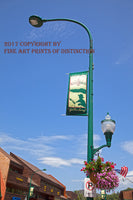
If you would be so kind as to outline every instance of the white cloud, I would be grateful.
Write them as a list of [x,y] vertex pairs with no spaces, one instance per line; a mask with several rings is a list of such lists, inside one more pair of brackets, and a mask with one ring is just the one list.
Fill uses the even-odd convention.
[[121,146],[123,149],[131,154],[133,154],[133,141],[126,141],[124,142],[123,142]]
[[73,158],[69,160],[67,160],[57,157],[43,157],[39,159],[37,159],[41,161],[39,162],[53,167],[55,167],[68,166],[72,166],[72,164],[82,164],[85,162],[81,159]]
[[11,150],[11,151],[15,150],[23,152],[28,152],[30,154],[40,157],[44,155],[44,153],[48,155],[56,154],[55,153],[55,149],[52,145],[52,143],[53,141],[66,140],[70,139],[70,137],[62,136],[64,135],[48,136],[40,136],[36,138],[27,138],[27,140],[17,139],[19,138],[14,138],[6,134],[2,133],[0,133],[0,142],[2,147],[6,150]]
[[83,160],[75,158],[74,158],[70,160],[69,160],[71,164],[83,164],[85,162]]
[[61,135],[56,135],[54,136],[41,136],[37,138],[29,138],[29,141],[43,142],[48,143],[55,142],[55,140],[70,140],[71,138],[71,136]]
[[[20,154],[25,154],[33,156],[34,155],[40,162],[41,163],[49,165],[55,167],[67,166],[71,166],[75,164],[82,164],[83,166],[84,160],[77,158],[76,159],[77,155],[82,154],[86,155],[87,149],[87,134],[80,135],[79,137],[76,137],[72,135],[65,135],[45,136],[40,136],[36,137],[28,138],[26,140],[18,138],[15,138],[10,135],[4,133],[0,133],[0,141],[1,147],[7,151],[12,151],[13,153]],[[68,153],[73,152],[73,153],[69,155],[72,155],[69,159],[62,158],[58,157],[58,150],[60,153],[60,151],[64,152],[66,150],[65,146],[64,145],[68,145],[71,148],[68,148]],[[100,136],[98,135],[94,135],[94,141],[95,143],[99,141],[100,140]],[[65,144],[60,146],[60,149],[58,144],[63,144],[61,143]],[[78,154],[77,152],[75,156],[74,154],[75,151],[76,153],[78,148]],[[45,158],[44,155],[48,155]],[[67,142],[67,144],[62,142]],[[73,159],[72,156],[75,157]]]

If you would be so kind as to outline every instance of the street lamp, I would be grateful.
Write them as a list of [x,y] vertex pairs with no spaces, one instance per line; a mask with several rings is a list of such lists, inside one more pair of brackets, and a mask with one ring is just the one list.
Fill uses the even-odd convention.
[[43,21],[40,17],[36,16],[31,16],[29,19],[30,24],[35,27],[41,27],[43,25],[44,19]]
[[109,148],[111,145],[112,136],[115,130],[115,121],[111,119],[111,116],[109,114],[108,112],[105,118],[106,119],[101,121],[102,130],[105,136],[107,145]]
[[39,171],[46,171],[46,169],[43,169],[41,170],[40,169],[35,171],[31,174],[30,183],[28,196],[28,199],[27,200],[31,199],[30,198],[31,185],[33,175],[37,172]]
[[106,200],[106,190],[101,190],[101,199]]
[[107,115],[106,115],[104,120],[101,121],[101,127],[103,132],[105,136],[106,142],[106,144],[101,146],[97,148],[93,148],[93,155],[98,151],[104,147],[111,147],[111,144],[112,136],[115,130],[115,121],[111,119],[111,117],[108,112]]
[[[94,53],[93,46],[93,42],[91,34],[87,27],[83,24],[77,21],[70,19],[42,19],[39,17],[34,15],[29,17],[29,22],[32,26],[37,27],[37,28],[42,26],[44,24],[42,23],[57,21],[66,21],[75,23],[79,25],[85,29],[88,35],[89,39],[89,51],[90,49],[89,58],[89,90],[88,95],[89,93],[88,102],[88,134],[87,151],[87,162],[92,161],[95,153],[101,149],[101,148],[106,147],[110,147],[111,145],[111,140],[109,143],[108,141],[106,145],[99,146],[101,147],[95,149],[93,146],[93,71],[94,67],[93,62],[93,51]],[[107,141],[109,140],[108,137],[109,139],[112,135],[108,133],[105,132],[105,136],[107,135]],[[92,199],[94,198],[87,197],[87,200]]]

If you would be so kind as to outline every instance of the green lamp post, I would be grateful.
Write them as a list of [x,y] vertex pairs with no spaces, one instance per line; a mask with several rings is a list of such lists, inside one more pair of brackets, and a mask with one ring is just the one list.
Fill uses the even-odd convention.
[[[70,19],[42,19],[39,17],[34,15],[29,17],[29,23],[33,26],[37,28],[41,27],[43,24],[44,23],[48,22],[61,21],[66,21],[75,23],[79,25],[84,28],[88,35],[89,39],[89,47],[90,51],[89,56],[89,80],[88,105],[88,134],[87,151],[87,162],[88,162],[94,159],[93,158],[94,154],[102,148],[105,147],[110,147],[111,145],[111,139],[109,143],[108,139],[111,138],[112,134],[108,132],[110,131],[104,133],[108,142],[107,143],[106,145],[103,145],[98,148],[95,149],[93,146],[93,71],[94,67],[93,62],[93,51],[94,53],[93,46],[93,42],[91,34],[87,27],[83,24],[77,21]],[[90,200],[94,198],[88,197],[87,196],[87,200]],[[105,124],[104,121],[103,124]]]
[[[35,171],[31,174],[30,183],[29,189],[28,198],[27,200],[29,200],[31,195],[32,192],[33,194],[34,187],[33,189],[31,185],[32,181],[32,178],[35,173],[39,171],[46,171],[46,169],[41,169],[43,170],[37,170]],[[31,191],[31,189],[32,189],[32,190]]]

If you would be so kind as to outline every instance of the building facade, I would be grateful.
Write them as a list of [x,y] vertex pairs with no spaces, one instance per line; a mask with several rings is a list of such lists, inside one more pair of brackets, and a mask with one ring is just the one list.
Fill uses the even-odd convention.
[[[34,186],[33,194],[31,198],[30,196],[30,200],[62,200],[67,199],[66,191],[66,187],[55,178],[53,176],[49,175],[48,175],[40,170],[35,166],[14,154],[10,152],[10,155],[7,153],[1,148],[0,149],[0,200],[27,200],[28,198],[29,192]],[[31,185],[33,187],[30,187],[30,183]]]
[[74,192],[70,191],[66,191],[67,196],[68,200],[77,200],[78,199],[78,195]]
[[133,189],[129,189],[121,191],[119,196],[120,198],[120,200],[133,200]]

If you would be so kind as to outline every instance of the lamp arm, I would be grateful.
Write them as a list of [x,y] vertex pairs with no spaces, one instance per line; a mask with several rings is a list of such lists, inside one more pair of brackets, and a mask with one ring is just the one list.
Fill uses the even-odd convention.
[[101,145],[101,146],[97,148],[93,148],[93,155],[98,151],[103,148],[105,147],[109,147],[107,144],[105,145]]
[[[83,27],[87,32],[89,36],[90,44],[90,50],[93,50],[93,44],[92,37],[89,30],[88,29],[85,25],[75,20],[69,19],[42,19],[43,23],[53,21],[67,21],[75,23]],[[91,53],[92,53],[92,52],[91,51]]]

